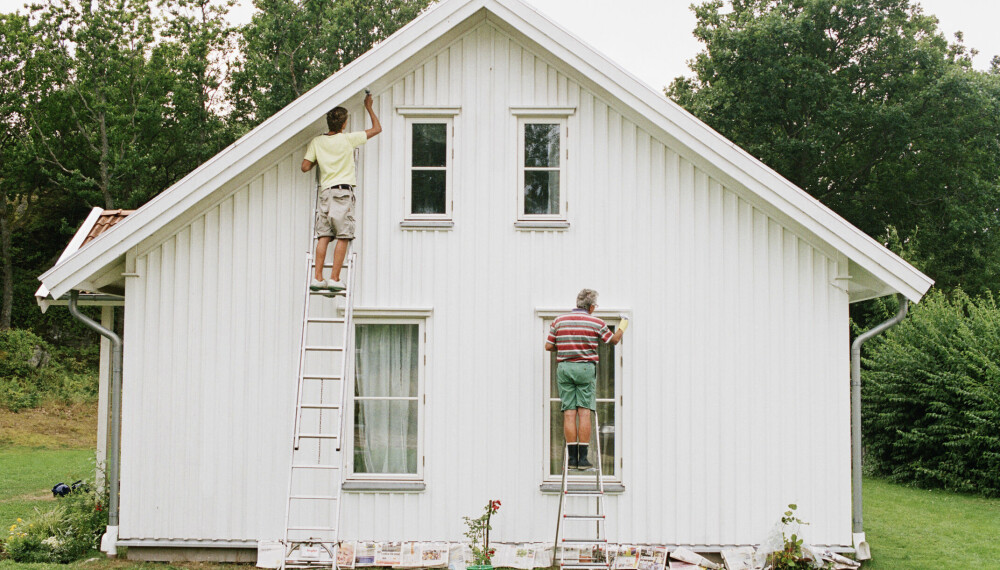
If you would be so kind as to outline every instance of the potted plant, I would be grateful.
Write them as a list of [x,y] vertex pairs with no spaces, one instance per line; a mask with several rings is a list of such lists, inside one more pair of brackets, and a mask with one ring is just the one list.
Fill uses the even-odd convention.
[[491,561],[496,551],[489,546],[490,519],[499,509],[501,504],[500,500],[490,500],[485,507],[483,514],[477,518],[463,517],[468,529],[465,535],[469,540],[473,556],[472,564],[467,566],[467,570],[492,570]]

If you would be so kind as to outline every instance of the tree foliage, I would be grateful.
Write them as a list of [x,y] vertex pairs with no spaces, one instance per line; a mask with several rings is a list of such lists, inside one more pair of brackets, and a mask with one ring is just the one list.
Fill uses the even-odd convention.
[[972,292],[996,289],[1000,272],[1000,74],[974,71],[961,43],[950,45],[937,30],[936,20],[905,0],[734,0],[728,13],[721,0],[713,0],[694,7],[698,23],[694,33],[705,47],[690,64],[695,76],[677,78],[667,90],[668,96],[872,236],[908,255],[910,260],[946,288],[960,285]]
[[869,342],[863,375],[863,409],[866,467],[895,481],[1000,497],[1000,308],[990,293],[974,300],[959,289],[949,296],[935,290],[912,309],[909,317],[884,335]]
[[406,24],[430,4],[432,0],[341,0],[334,2],[319,0],[253,0],[257,10],[250,24],[243,28],[241,42],[243,61],[233,77],[233,102],[238,115],[247,126],[255,126],[334,73]]

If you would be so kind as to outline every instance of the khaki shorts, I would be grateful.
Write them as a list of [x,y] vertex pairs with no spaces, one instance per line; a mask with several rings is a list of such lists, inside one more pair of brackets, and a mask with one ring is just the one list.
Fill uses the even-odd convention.
[[315,237],[331,237],[350,240],[354,239],[355,229],[355,197],[353,189],[334,187],[320,190],[319,195],[319,205],[316,213],[315,228]]

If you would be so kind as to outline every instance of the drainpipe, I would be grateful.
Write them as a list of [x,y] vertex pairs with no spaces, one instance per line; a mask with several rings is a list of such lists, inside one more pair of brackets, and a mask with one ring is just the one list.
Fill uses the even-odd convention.
[[122,342],[119,336],[80,312],[77,305],[79,292],[75,290],[70,294],[69,309],[71,314],[89,328],[109,339],[112,345],[112,364],[111,437],[110,449],[108,455],[107,475],[109,483],[109,522],[105,533],[101,540],[101,549],[111,558],[116,558],[119,517],[119,469],[120,447],[120,420],[122,381]]
[[854,340],[851,346],[851,406],[852,420],[851,425],[852,447],[852,506],[853,516],[852,527],[853,539],[857,560],[866,560],[871,558],[869,545],[866,541],[863,529],[862,494],[862,450],[861,427],[861,347],[868,340],[901,322],[908,312],[908,301],[902,294],[896,294],[899,301],[899,310],[895,316],[860,335]]

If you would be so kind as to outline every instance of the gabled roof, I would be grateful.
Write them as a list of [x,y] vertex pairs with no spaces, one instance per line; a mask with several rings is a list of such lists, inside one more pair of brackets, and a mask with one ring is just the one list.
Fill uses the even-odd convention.
[[[75,233],[73,237],[58,259],[56,265],[58,267],[63,262],[103,233],[131,214],[135,210],[105,210],[101,208],[94,207]],[[35,293],[36,301],[44,313],[54,300],[49,294],[49,290],[43,283]]]
[[724,176],[736,182],[846,256],[851,261],[870,296],[897,291],[916,303],[934,282],[815,199],[672,102],[520,0],[445,0],[302,96],[96,239],[92,244],[59,263],[39,278],[58,298],[101,269],[119,260],[128,251],[294,136],[313,125],[316,117],[324,114],[330,103],[349,99],[436,40],[482,10],[525,36],[643,117],[643,125],[707,161]]

